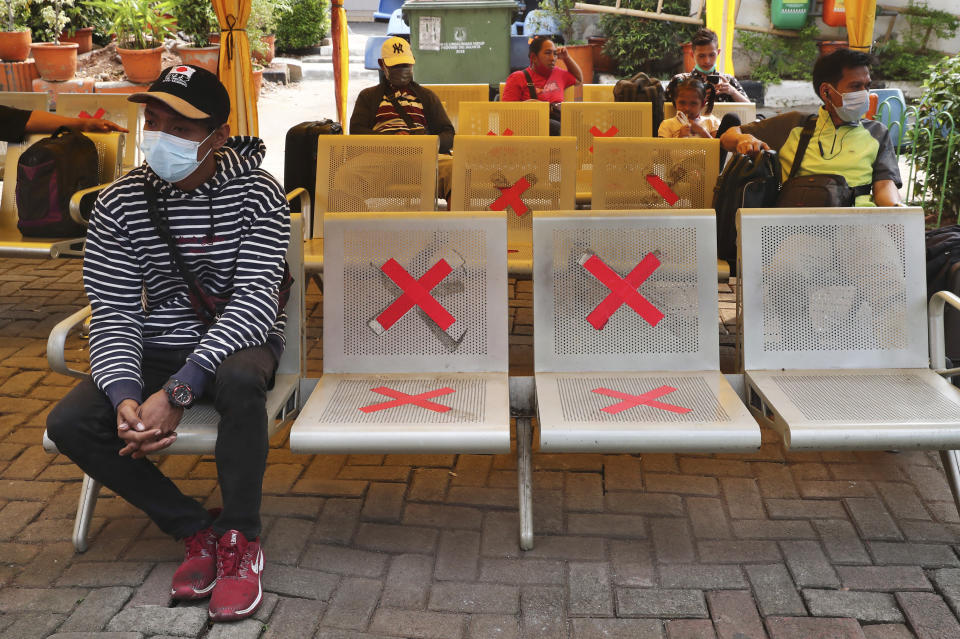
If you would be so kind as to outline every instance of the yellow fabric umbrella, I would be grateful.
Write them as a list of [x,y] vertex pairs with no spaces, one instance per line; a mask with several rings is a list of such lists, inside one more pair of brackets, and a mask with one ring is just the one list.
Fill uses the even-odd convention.
[[248,36],[245,30],[251,9],[250,0],[212,0],[221,30],[219,68],[219,77],[229,93],[231,102],[230,127],[231,135],[258,135],[258,118],[256,100],[254,93],[252,69]]
[[848,34],[849,48],[863,51],[869,51],[872,45],[876,11],[876,0],[845,0],[845,6],[846,23]]
[[333,48],[333,65],[335,88],[335,96],[338,119],[342,124],[346,124],[347,110],[347,92],[349,73],[349,53],[347,19],[342,0],[334,0],[331,4],[331,28]]
[[721,55],[717,62],[717,68],[719,72],[734,75],[733,51],[734,43],[734,27],[736,19],[737,0],[706,0],[706,27],[717,33]]

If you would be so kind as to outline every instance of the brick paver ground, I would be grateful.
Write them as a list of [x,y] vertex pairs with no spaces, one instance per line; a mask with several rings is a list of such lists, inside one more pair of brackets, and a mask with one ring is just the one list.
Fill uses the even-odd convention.
[[[84,303],[78,261],[0,261],[0,637],[187,637],[360,639],[366,637],[478,638],[783,639],[958,639],[960,594],[960,519],[935,453],[787,453],[773,432],[765,431],[761,451],[751,455],[534,455],[536,549],[519,551],[515,455],[419,455],[298,456],[288,452],[284,432],[273,440],[264,487],[265,602],[255,619],[231,625],[208,626],[204,605],[173,605],[166,597],[182,547],[164,536],[133,508],[106,494],[98,504],[88,553],[76,555],[69,541],[81,474],[66,459],[45,454],[39,445],[46,414],[74,381],[48,372],[44,342],[52,325]],[[202,456],[161,457],[162,468],[188,492],[214,505],[218,501],[213,460]],[[532,343],[531,288],[521,281],[512,292],[511,372],[530,374]],[[311,284],[308,304],[309,373],[321,371],[321,297]],[[722,316],[731,320],[734,308],[728,287],[721,286]],[[721,326],[726,368],[732,365],[732,336]],[[79,362],[85,359],[85,342],[70,340],[70,355]]]

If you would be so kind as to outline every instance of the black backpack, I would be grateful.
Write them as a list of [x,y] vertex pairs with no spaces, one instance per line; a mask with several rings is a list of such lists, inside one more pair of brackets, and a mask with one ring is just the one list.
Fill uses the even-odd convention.
[[655,136],[664,117],[664,106],[665,94],[662,84],[658,79],[649,77],[644,72],[640,72],[628,79],[621,79],[614,85],[614,102],[650,102],[652,106],[652,128],[653,134]]
[[735,270],[737,253],[736,215],[739,208],[762,208],[776,206],[781,178],[781,169],[779,159],[775,151],[762,151],[753,158],[747,155],[734,155],[723,171],[716,184],[713,201],[717,222],[717,248],[718,258],[726,260],[730,264],[731,272]]
[[18,213],[18,228],[24,236],[37,237],[73,237],[85,235],[85,228],[71,219],[69,211],[70,200],[74,192],[97,185],[99,179],[97,146],[83,134],[66,127],[60,127],[51,137],[42,139],[25,150],[19,158],[15,196]]
[[[318,142],[319,135],[343,135],[342,124],[329,119],[317,121],[308,121],[297,124],[288,130],[285,139],[284,191],[288,193],[298,187],[306,188],[310,195],[310,201],[314,201],[315,195]],[[295,200],[291,205],[291,211],[299,213],[299,200]]]

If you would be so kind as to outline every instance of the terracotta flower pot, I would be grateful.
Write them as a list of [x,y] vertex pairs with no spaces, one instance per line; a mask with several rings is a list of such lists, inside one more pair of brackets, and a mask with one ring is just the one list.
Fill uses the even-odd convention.
[[161,55],[165,48],[161,46],[149,49],[125,49],[118,46],[117,50],[120,55],[126,77],[131,82],[137,84],[151,83],[158,78],[162,70]]
[[66,81],[74,77],[77,67],[77,57],[78,45],[74,43],[66,43],[58,45],[51,43],[32,43],[31,52],[36,64],[38,72],[42,79],[48,81]]
[[593,62],[594,70],[598,72],[609,73],[615,73],[617,66],[616,61],[611,57],[604,53],[603,49],[608,38],[604,36],[593,36],[588,38],[588,43],[594,47],[593,52]]
[[183,63],[197,66],[205,69],[215,74],[219,73],[218,72],[219,52],[220,46],[218,44],[205,47],[178,47],[177,52]]
[[[593,83],[593,47],[589,45],[566,45],[566,50],[580,68],[584,84],[588,84]],[[557,64],[566,68],[566,67],[562,61]]]
[[60,34],[60,43],[78,43],[78,54],[82,54],[88,52],[92,49],[92,39],[94,27],[77,28],[74,35],[70,36],[66,30]]
[[14,62],[24,61],[30,55],[31,47],[31,32],[28,28],[22,31],[4,32],[0,32],[0,57],[3,61]]
[[848,41],[818,41],[817,45],[819,49],[819,54],[821,58],[839,49],[849,48]]
[[693,47],[692,43],[688,42],[682,44],[683,54],[683,62],[684,72],[689,73],[693,71],[696,63],[695,57],[693,51]]
[[256,99],[259,100],[260,93],[262,88],[263,78],[263,69],[254,69],[253,72],[253,78],[254,94]]
[[219,44],[220,42],[220,32],[214,32],[209,35],[208,40],[212,46],[213,43],[214,44]]
[[265,65],[269,65],[272,61],[275,55],[275,35],[265,35],[261,37],[261,41],[267,46],[267,50],[265,54],[255,51],[252,52],[253,59]]

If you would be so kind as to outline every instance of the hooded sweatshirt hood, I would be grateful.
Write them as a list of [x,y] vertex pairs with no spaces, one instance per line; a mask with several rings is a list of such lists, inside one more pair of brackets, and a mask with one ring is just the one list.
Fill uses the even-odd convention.
[[161,178],[147,165],[147,177],[161,195],[169,196],[175,194],[181,197],[193,195],[206,197],[214,194],[231,181],[251,173],[260,168],[266,153],[266,146],[262,139],[252,136],[236,136],[228,138],[221,148],[215,151],[216,169],[212,177],[192,191],[183,191]]

